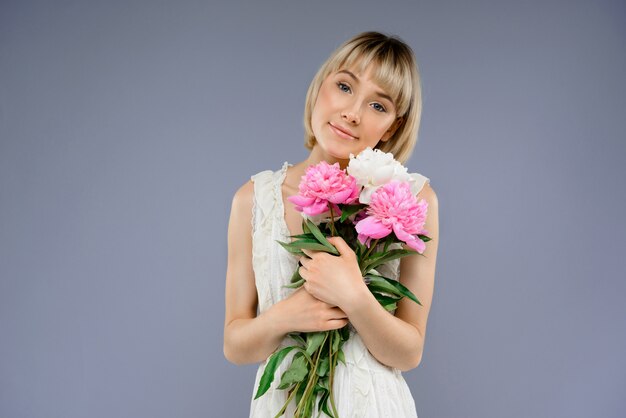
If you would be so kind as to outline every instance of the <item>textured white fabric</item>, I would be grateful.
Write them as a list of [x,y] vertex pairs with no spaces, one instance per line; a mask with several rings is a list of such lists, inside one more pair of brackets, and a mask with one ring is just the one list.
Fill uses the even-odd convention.
[[[335,370],[333,390],[339,418],[417,418],[415,404],[409,388],[399,370],[382,364],[372,356],[354,329],[350,324],[351,337],[343,346],[346,365],[340,362]],[[285,162],[279,171],[265,170],[250,177],[254,183],[253,225],[253,262],[260,314],[295,290],[282,287],[288,283],[298,263],[297,257],[287,252],[276,241],[289,242],[289,233],[285,220],[281,188],[289,163]],[[295,351],[291,351],[277,369],[274,380],[269,390],[260,398],[250,400],[250,418],[273,418],[287,401],[287,390],[276,390],[283,373],[290,363]],[[395,260],[378,269],[383,276],[398,280],[399,260]],[[266,364],[267,359],[258,366],[252,394],[253,399]],[[292,399],[284,417],[293,417],[296,403]],[[278,348],[296,344],[290,337],[285,337]],[[423,175],[421,188],[429,179]],[[318,415],[316,403],[313,418]]]

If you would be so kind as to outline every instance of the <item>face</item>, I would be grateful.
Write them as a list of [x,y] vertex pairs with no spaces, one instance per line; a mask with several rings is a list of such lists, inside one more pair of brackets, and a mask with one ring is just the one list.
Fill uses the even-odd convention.
[[393,103],[387,92],[379,86],[370,78],[371,72],[370,65],[363,74],[359,74],[355,68],[341,69],[329,75],[323,82],[320,88],[317,99],[312,111],[311,126],[317,142],[316,146],[320,146],[330,159],[347,160],[350,153],[356,155],[367,147],[375,148],[379,141],[388,141],[400,123]]

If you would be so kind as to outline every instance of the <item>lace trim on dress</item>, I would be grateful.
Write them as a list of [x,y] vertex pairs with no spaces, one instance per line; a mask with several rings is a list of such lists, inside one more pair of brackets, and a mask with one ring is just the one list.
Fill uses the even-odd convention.
[[273,172],[270,170],[265,170],[251,176],[250,178],[253,183],[253,193],[252,216],[251,220],[252,226],[252,234],[254,237],[258,225],[257,221],[259,221],[257,213],[261,208],[258,197],[261,195],[260,191],[267,180],[268,176]]
[[271,188],[273,170],[266,170],[251,176],[251,179],[254,183],[252,242],[252,261],[258,297],[258,309],[262,312],[272,304],[272,294],[270,284],[265,279],[268,275],[268,263],[265,242],[271,235],[271,228],[272,220],[269,216],[273,210],[273,198],[270,192]]
[[286,221],[285,216],[285,209],[283,199],[282,191],[281,189],[285,179],[288,167],[293,166],[286,161],[284,161],[282,168],[278,172],[275,180],[274,187],[274,194],[277,208],[276,215],[278,223],[281,229],[281,233],[284,237],[288,237],[290,234]]

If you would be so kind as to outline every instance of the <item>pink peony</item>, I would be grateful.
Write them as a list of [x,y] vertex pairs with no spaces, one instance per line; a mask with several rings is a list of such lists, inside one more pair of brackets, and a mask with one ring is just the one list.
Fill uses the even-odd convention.
[[337,204],[350,204],[357,200],[359,195],[359,188],[354,177],[346,174],[340,167],[338,163],[331,165],[324,161],[308,167],[299,185],[299,194],[289,197],[288,200],[296,205],[296,210],[300,211],[307,215],[312,216],[318,215],[329,210],[329,203],[333,205],[333,210],[335,215],[342,214]]
[[356,223],[355,227],[358,234],[358,238],[360,242],[369,246],[371,239],[377,239],[385,237],[393,231],[399,240],[403,241],[411,248],[421,253],[425,250],[425,243],[415,235],[428,233],[424,228],[427,211],[427,202],[422,198],[418,203],[416,197],[412,193],[408,182],[391,181],[378,189],[372,194],[370,203],[366,211],[368,216]]

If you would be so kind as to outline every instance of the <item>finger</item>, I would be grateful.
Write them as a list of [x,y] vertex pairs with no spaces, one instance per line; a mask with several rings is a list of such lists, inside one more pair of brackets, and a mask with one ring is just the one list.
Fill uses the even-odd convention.
[[310,286],[311,287],[309,282],[305,281],[303,285],[304,289],[308,292],[307,293],[314,297],[313,292],[312,294]]
[[335,318],[346,318],[348,317],[346,313],[341,309],[337,307],[331,309],[333,313],[332,317]]
[[343,238],[339,236],[336,236],[328,238],[328,241],[336,247],[340,254],[341,255],[348,254],[353,251],[343,239]]
[[327,324],[328,324],[329,329],[337,329],[342,328],[347,325],[348,322],[347,319],[336,319],[338,320],[332,319],[334,320],[329,320]]
[[302,266],[298,268],[298,271],[300,275],[305,281],[305,286],[308,274],[308,270],[306,270],[306,267]]

